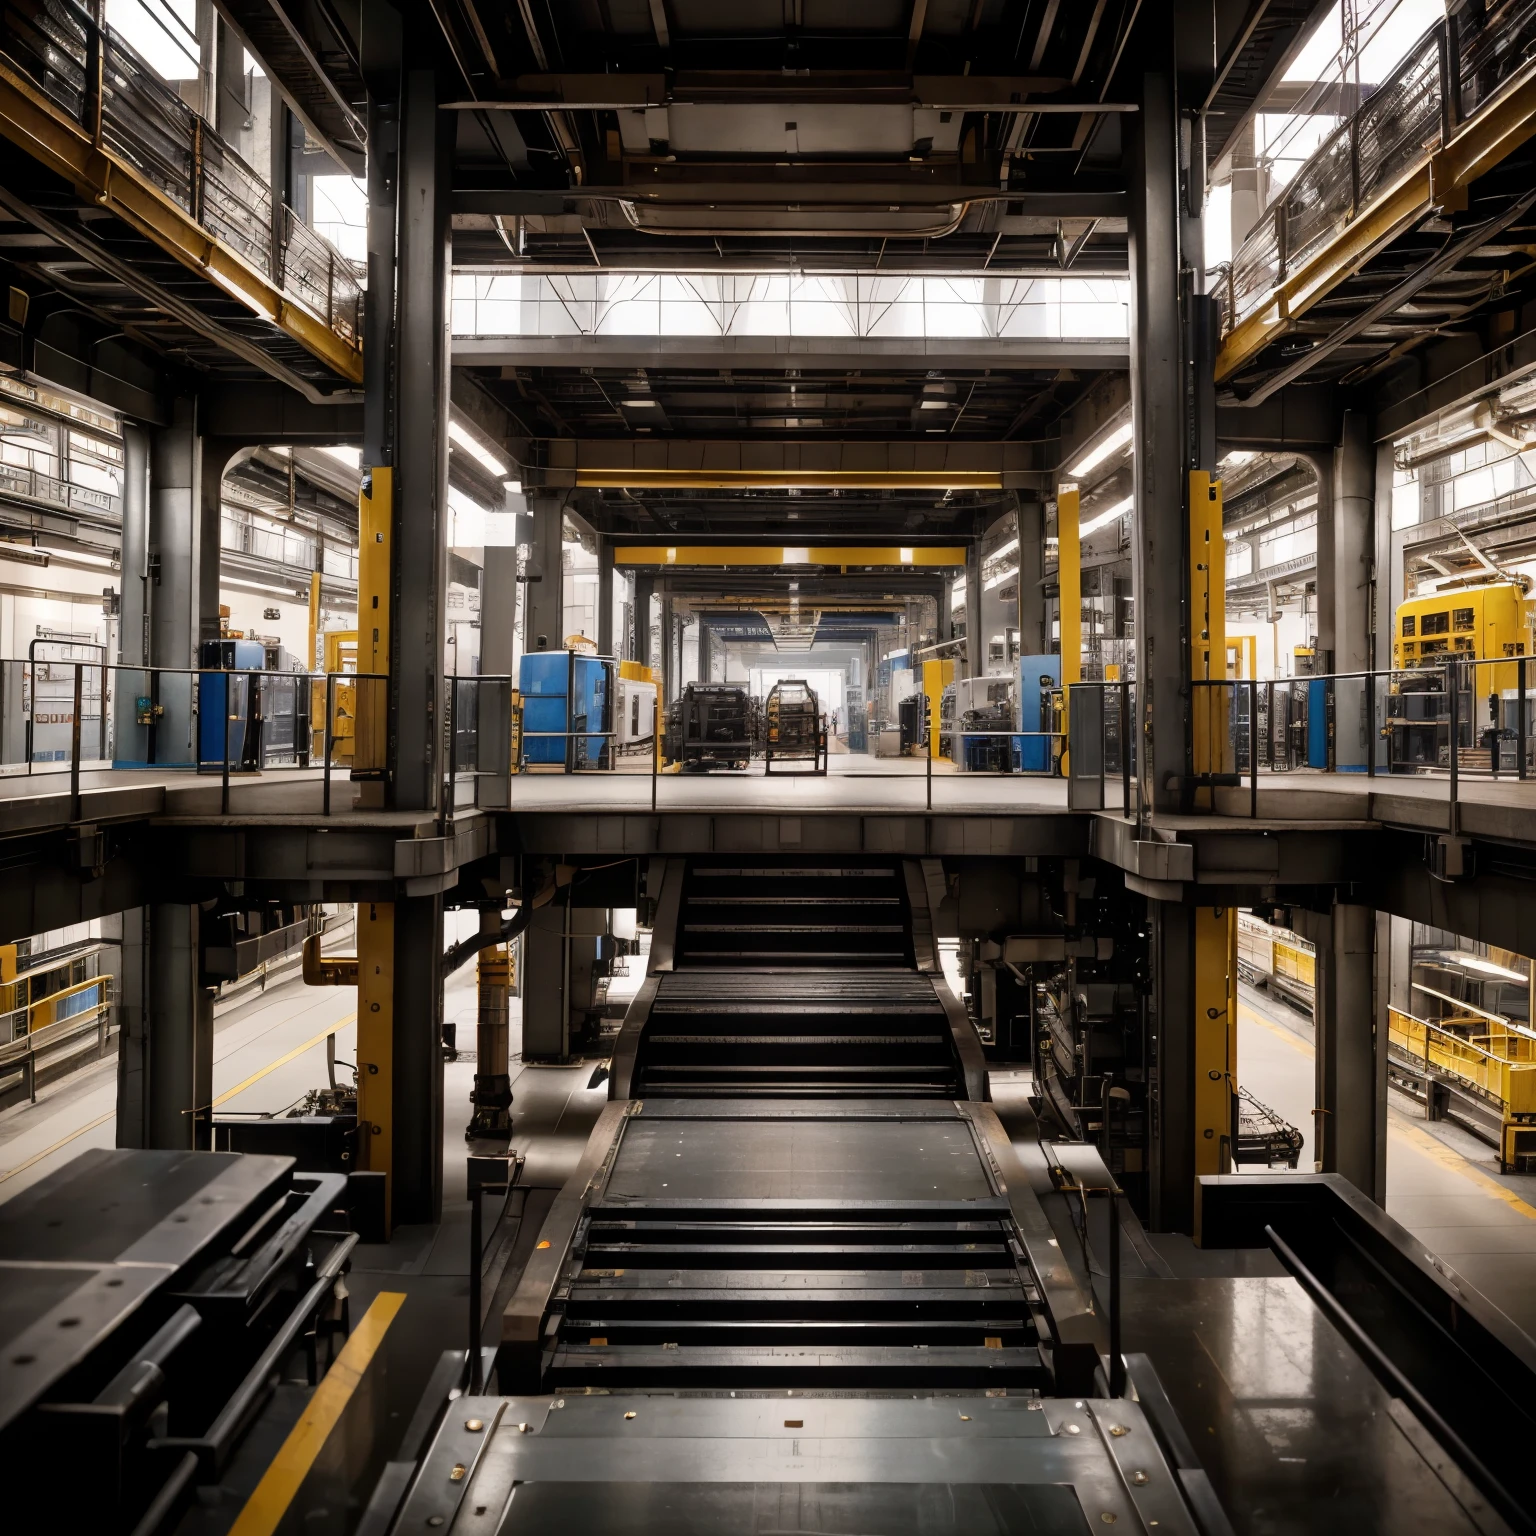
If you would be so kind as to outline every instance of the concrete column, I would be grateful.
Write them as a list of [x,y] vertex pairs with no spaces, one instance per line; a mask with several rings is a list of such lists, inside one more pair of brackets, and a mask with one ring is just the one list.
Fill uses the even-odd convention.
[[[150,442],[149,510],[149,561],[153,591],[150,606],[150,662],[158,668],[190,669],[196,665],[200,625],[202,535],[202,451],[197,429],[197,401],[190,396],[175,401],[171,425],[153,431]],[[156,728],[156,759],[162,763],[190,764],[195,760],[191,676],[170,674],[158,680],[158,698],[165,711]]]
[[[122,501],[121,587],[118,662],[125,667],[148,667],[151,651],[152,588],[149,565],[149,490],[150,438],[142,428],[127,424],[124,431],[124,471]],[[148,761],[148,735],[136,722],[136,698],[148,692],[148,678],[119,673],[114,685],[114,759],[122,764]]]
[[569,1053],[567,946],[565,937],[570,908],[552,903],[537,911],[523,937],[520,985],[522,1000],[522,1053],[524,1060],[563,1060]]
[[1365,670],[1371,666],[1370,631],[1370,595],[1376,462],[1368,418],[1358,412],[1346,412],[1342,419],[1341,440],[1334,454],[1333,475],[1333,670],[1340,672]]
[[[1401,542],[1393,538],[1392,513],[1395,466],[1392,445],[1388,442],[1377,446],[1375,452],[1375,494],[1372,512],[1372,544],[1373,558],[1370,599],[1371,667],[1380,670],[1391,668],[1395,606],[1402,589]],[[1375,516],[1375,507],[1381,508],[1381,516]]]
[[1020,650],[1023,655],[1045,654],[1049,650],[1046,604],[1042,582],[1044,550],[1044,509],[1042,503],[1024,501],[1019,504],[1018,513],[1019,561],[1017,622],[1020,634]]
[[139,1149],[150,1147],[148,1076],[149,1072],[148,907],[127,908],[121,916],[121,970],[116,987],[116,1006],[119,1037],[116,1119],[116,1146]]
[[122,986],[120,996],[121,1037],[118,1082],[117,1145],[127,1147],[188,1150],[207,1146],[212,1089],[213,990],[201,985],[199,945],[200,908],[179,903],[159,903],[124,913]]
[[614,579],[613,548],[611,540],[603,534],[597,534],[598,571],[596,629],[597,652],[604,657],[617,655],[615,647],[618,640],[614,628]]
[[513,673],[516,650],[517,596],[517,548],[510,546],[487,546],[484,551],[481,612],[480,667],[482,675],[507,675]]
[[[441,794],[442,657],[445,637],[446,565],[445,548],[450,368],[448,310],[452,114],[439,111],[438,82],[431,68],[407,67],[402,76],[400,135],[395,396],[396,400],[392,562],[390,800],[396,809],[435,810]],[[427,55],[414,53],[407,38],[407,64]]]
[[1148,901],[1153,986],[1147,1025],[1148,1042],[1157,1072],[1149,1093],[1150,1112],[1149,1225],[1153,1230],[1192,1233],[1194,1216],[1195,1156],[1195,1107],[1193,1089],[1195,1062],[1194,1013],[1194,909],[1179,902]]
[[441,1211],[443,1135],[442,998],[440,970],[443,947],[443,910],[441,896],[398,898],[394,905],[394,1001],[392,1027],[393,1114],[392,1185],[393,1220],[397,1225],[438,1221]]
[[563,509],[559,497],[539,496],[529,498],[534,537],[529,563],[527,596],[527,627],[524,638],[525,651],[531,654],[539,649],[538,638],[544,636],[548,650],[560,649],[563,643],[562,537]]
[[651,601],[655,587],[655,576],[637,569],[634,576],[633,603],[635,639],[634,658],[642,666],[655,666],[657,662],[651,651]]
[[1180,238],[1178,123],[1172,67],[1142,75],[1138,89],[1140,111],[1125,118],[1131,286],[1131,392],[1137,451],[1134,457],[1135,514],[1132,547],[1132,574],[1135,603],[1137,700],[1141,747],[1137,761],[1140,803],[1154,814],[1178,812],[1188,762],[1187,657],[1185,604],[1188,477],[1184,403],[1185,381]]
[[1379,1201],[1385,1193],[1376,1180],[1384,1146],[1384,1060],[1378,1063],[1378,1035],[1374,997],[1375,916],[1372,908],[1336,901],[1328,918],[1311,926],[1316,944],[1316,1161],[1319,1171],[1343,1174],[1364,1193]]
[[708,684],[711,680],[712,650],[712,637],[708,624],[701,615],[697,621],[698,628],[697,651],[697,681]]

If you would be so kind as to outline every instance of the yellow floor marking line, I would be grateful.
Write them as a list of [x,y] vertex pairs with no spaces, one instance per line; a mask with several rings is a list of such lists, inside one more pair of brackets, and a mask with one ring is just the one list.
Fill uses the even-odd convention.
[[1479,1186],[1482,1193],[1503,1202],[1525,1217],[1536,1220],[1536,1209],[1476,1165],[1426,1131],[1394,1111],[1390,1117],[1389,1131],[1439,1165],[1468,1179]]
[[211,1108],[217,1108],[282,1066],[310,1050],[355,1021],[357,1014],[353,1011],[329,1026],[323,1031],[255,1072],[233,1087],[213,1099]]
[[116,1113],[115,1108],[81,1126],[50,1146],[35,1154],[21,1163],[0,1173],[0,1183],[20,1174],[79,1137],[113,1119]]
[[230,1536],[270,1536],[279,1526],[300,1487],[353,1396],[394,1319],[406,1299],[405,1293],[380,1292],[352,1333],[230,1529]]
[[[1471,1161],[1396,1110],[1390,1110],[1388,1134],[1397,1137],[1444,1168],[1466,1178],[1478,1186],[1482,1193],[1503,1202],[1527,1218],[1536,1220],[1536,1209]],[[1307,1043],[1282,1026],[1275,1024],[1253,1010],[1239,1004],[1239,1018],[1255,1023],[1286,1040],[1309,1058],[1315,1054]]]

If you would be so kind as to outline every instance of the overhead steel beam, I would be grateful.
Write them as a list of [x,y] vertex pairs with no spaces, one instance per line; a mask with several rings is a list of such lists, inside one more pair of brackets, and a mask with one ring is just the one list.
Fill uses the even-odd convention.
[[[97,147],[85,131],[4,62],[0,60],[0,133],[43,166],[72,183],[83,197],[114,215],[259,317],[281,329],[346,382],[360,383],[362,376],[361,349],[335,333],[330,326],[291,300],[265,276],[220,242],[133,166],[104,147]],[[201,324],[217,328],[219,344],[229,346],[231,334],[204,315]],[[275,374],[283,365],[264,354],[258,365]]]
[[668,440],[653,441],[552,439],[543,441],[542,463],[524,466],[524,483],[569,489],[680,489],[799,488],[828,489],[957,490],[1034,489],[1042,480],[1032,444],[991,442],[868,442]]
[[[1003,202],[1023,217],[1124,219],[1128,204],[1124,188],[1077,184],[1012,191],[996,190],[950,181],[919,186],[873,180],[862,183],[812,184],[798,183],[789,189],[803,206],[808,199],[817,207],[833,204],[843,208],[928,206],[959,201],[975,206]],[[576,213],[578,202],[636,203],[655,199],[645,188],[588,186],[568,189],[527,189],[493,186],[457,186],[453,193],[453,214],[511,215]],[[711,181],[670,187],[672,198],[694,204],[742,202],[743,185]],[[1004,268],[991,275],[1007,275]]]
[[623,544],[614,546],[613,557],[616,568],[757,567],[806,566],[828,567],[857,566],[886,566],[902,569],[966,566],[966,547],[846,545],[832,546],[701,545]]
[[866,338],[766,336],[682,336],[660,337],[605,335],[592,336],[454,336],[454,365],[517,367],[697,368],[771,371],[792,368],[841,371],[897,367],[915,369],[998,368],[1056,370],[1124,370],[1129,364],[1129,339],[1059,341],[1034,338]]

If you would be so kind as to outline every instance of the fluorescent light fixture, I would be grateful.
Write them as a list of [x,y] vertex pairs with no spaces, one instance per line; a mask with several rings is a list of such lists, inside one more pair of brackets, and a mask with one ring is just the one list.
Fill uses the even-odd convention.
[[912,548],[902,546],[899,550],[899,559],[902,564],[911,564],[914,560],[914,552]]
[[624,408],[643,409],[657,408],[658,402],[652,399],[623,399],[620,403]]
[[1132,509],[1134,501],[1133,496],[1127,496],[1087,521],[1080,524],[1079,537],[1086,537],[1129,513]]
[[1128,421],[1100,441],[1070,468],[1069,473],[1075,476],[1084,476],[1131,441],[1133,425]]
[[939,410],[952,408],[952,403],[945,400],[924,399],[920,404],[920,408],[924,410]]
[[509,473],[508,465],[457,422],[450,419],[448,431],[451,442],[465,450],[485,468],[500,479]]

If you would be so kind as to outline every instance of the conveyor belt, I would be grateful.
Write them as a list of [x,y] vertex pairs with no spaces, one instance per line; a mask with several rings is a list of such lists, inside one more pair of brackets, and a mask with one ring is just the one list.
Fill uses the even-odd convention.
[[1012,1149],[990,1109],[948,1102],[908,1105],[858,1099],[823,1105],[761,1099],[716,1102],[654,1098],[611,1108],[594,1141],[583,1195],[555,1209],[506,1317],[501,1379],[519,1391],[678,1387],[1047,1388],[1058,1375],[1085,1390],[1098,1356],[1061,1340],[1058,1315],[1075,1341],[1096,1330],[1091,1307],[1045,1239],[1045,1282],[1025,1250],[1024,1229],[1048,1230],[1022,1175],[1007,1177]]
[[698,859],[669,865],[652,954],[657,969],[629,1010],[616,1053],[613,1095],[836,1098],[875,1096],[911,1099],[980,1097],[984,1092],[984,1065],[975,1031],[934,968],[919,969],[919,953],[928,950],[921,883],[898,860],[826,867]]

